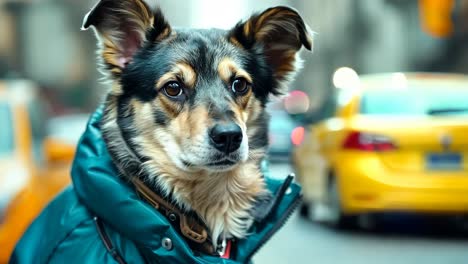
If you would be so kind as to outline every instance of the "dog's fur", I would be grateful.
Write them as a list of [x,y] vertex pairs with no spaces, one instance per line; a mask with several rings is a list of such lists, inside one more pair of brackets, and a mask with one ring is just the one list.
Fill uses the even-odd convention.
[[[113,84],[105,103],[105,113],[102,123],[102,132],[113,160],[126,177],[140,177],[146,184],[185,211],[194,211],[208,225],[214,246],[220,239],[245,236],[253,220],[252,212],[255,201],[267,193],[259,168],[259,164],[267,149],[267,131],[269,116],[264,110],[270,94],[280,95],[298,68],[297,53],[302,46],[310,50],[312,45],[311,36],[306,25],[296,11],[287,7],[271,8],[260,14],[255,14],[244,22],[240,22],[229,31],[214,29],[172,29],[158,8],[152,8],[142,0],[101,0],[85,18],[84,29],[93,26],[97,34],[100,46],[99,53],[103,70]],[[208,132],[215,124],[233,122],[242,128],[243,140],[238,150],[228,154],[219,151],[210,145]],[[172,81],[177,81],[183,88],[182,94],[175,98],[168,97],[166,87]],[[231,89],[232,83],[237,78],[241,78],[248,83],[247,92],[238,94]]]

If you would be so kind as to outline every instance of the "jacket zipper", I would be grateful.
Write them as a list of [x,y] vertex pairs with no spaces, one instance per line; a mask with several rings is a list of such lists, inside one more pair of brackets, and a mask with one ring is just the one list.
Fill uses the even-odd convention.
[[112,242],[105,231],[104,227],[102,223],[99,218],[95,216],[93,219],[98,233],[106,249],[111,255],[114,259],[116,261],[120,264],[126,264],[126,262],[123,258],[117,251],[115,247],[113,246]]
[[263,247],[265,243],[269,241],[274,234],[282,227],[283,227],[291,216],[292,214],[299,205],[302,199],[302,195],[300,194],[299,194],[288,209],[283,215],[277,223],[264,237],[258,244],[258,246],[250,253],[246,259],[246,263],[250,263],[249,262],[253,256],[254,255]]

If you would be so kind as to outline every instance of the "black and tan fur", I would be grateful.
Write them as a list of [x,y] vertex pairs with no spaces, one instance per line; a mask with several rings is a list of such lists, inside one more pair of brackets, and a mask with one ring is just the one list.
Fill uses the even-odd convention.
[[[229,31],[214,29],[172,29],[159,9],[151,7],[143,0],[101,0],[85,18],[84,29],[93,26],[97,32],[102,70],[108,74],[112,86],[105,103],[105,115],[101,125],[104,139],[116,165],[126,177],[139,177],[156,192],[160,193],[183,210],[195,212],[208,226],[215,245],[220,238],[244,237],[253,220],[252,211],[255,201],[267,193],[259,168],[259,164],[267,149],[267,131],[269,116],[264,110],[270,94],[281,94],[298,67],[297,53],[302,46],[310,50],[312,45],[311,36],[304,22],[296,11],[287,7],[276,7],[254,15],[245,22],[240,22]],[[238,150],[228,154],[220,152],[211,146],[208,132],[216,123],[236,123],[242,130],[242,142]],[[178,98],[170,98],[165,91],[167,83],[176,80],[183,88],[183,92]],[[231,89],[232,82],[239,77],[248,82],[248,91],[239,95]]]

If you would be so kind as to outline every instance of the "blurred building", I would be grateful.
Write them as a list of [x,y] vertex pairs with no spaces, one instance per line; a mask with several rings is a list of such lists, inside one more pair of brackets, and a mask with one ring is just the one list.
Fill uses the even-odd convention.
[[[355,69],[359,74],[398,71],[443,71],[468,73],[467,19],[468,15],[467,0],[324,0],[267,0],[259,1],[237,0],[224,1],[208,0],[157,0],[167,15],[168,20],[176,27],[213,27],[230,28],[241,18],[245,18],[251,13],[275,5],[291,5],[300,11],[316,35],[313,54],[304,54],[305,70],[301,72],[290,90],[304,90],[310,97],[309,109],[305,116],[305,121],[310,122],[319,119],[333,111],[335,92],[330,79],[337,68],[345,66]],[[0,0],[0,78],[27,78],[36,81],[42,89],[43,93],[59,111],[69,108],[90,112],[100,101],[106,87],[98,82],[100,75],[95,68],[95,40],[92,33],[80,31],[82,16],[94,5],[95,0],[78,1],[74,0]]]
[[[395,0],[330,0],[328,1],[308,1],[294,2],[296,7],[303,12],[314,30],[318,32],[315,43],[315,51],[312,57],[307,61],[305,70],[297,80],[295,88],[302,89],[310,95],[311,101],[319,104],[311,107],[319,110],[306,113],[305,122],[312,122],[329,115],[334,111],[335,90],[332,84],[332,77],[335,70],[344,66],[353,68],[357,73],[362,74],[382,72],[417,71],[428,71],[468,73],[468,42],[467,38],[468,0],[423,0],[419,1]],[[435,23],[422,16],[424,8],[433,15],[430,19],[438,18],[437,28],[428,28],[427,23]]]

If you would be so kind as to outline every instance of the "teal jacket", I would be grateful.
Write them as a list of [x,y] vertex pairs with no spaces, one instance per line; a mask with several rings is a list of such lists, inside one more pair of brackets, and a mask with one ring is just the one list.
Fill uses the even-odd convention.
[[[102,107],[93,114],[79,143],[71,174],[73,183],[51,202],[29,228],[18,243],[9,263],[31,264],[54,263],[119,263],[116,259],[117,255],[122,257],[121,263],[250,263],[252,257],[264,244],[286,221],[300,200],[300,187],[289,181],[285,184],[265,177],[269,188],[276,195],[277,201],[269,215],[262,221],[255,223],[248,237],[237,241],[232,253],[234,259],[228,260],[193,252],[183,238],[163,215],[137,196],[134,189],[121,179],[117,177],[118,173],[111,160],[101,135],[99,124],[102,114]],[[169,248],[162,243],[168,239],[173,243]]]

